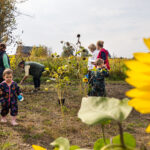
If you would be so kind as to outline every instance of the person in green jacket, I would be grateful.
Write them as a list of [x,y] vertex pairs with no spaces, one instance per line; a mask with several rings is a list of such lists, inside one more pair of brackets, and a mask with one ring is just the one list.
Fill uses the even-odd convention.
[[3,80],[3,73],[5,69],[10,68],[10,61],[8,55],[7,56],[5,49],[6,51],[6,45],[4,43],[0,43],[0,84]]
[[21,84],[27,79],[29,75],[33,76],[33,80],[35,89],[34,92],[38,92],[36,91],[40,90],[40,79],[42,75],[42,73],[44,70],[45,66],[39,63],[31,61],[26,61],[28,62],[23,61],[21,62],[20,62],[18,66],[21,68],[23,68],[25,70],[25,74],[23,78],[20,83]]

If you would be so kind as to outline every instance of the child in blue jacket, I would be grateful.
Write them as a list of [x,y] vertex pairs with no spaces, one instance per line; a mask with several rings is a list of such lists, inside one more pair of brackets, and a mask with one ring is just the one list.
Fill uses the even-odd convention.
[[105,77],[108,77],[109,76],[109,72],[107,68],[104,64],[104,60],[103,60],[99,58],[95,61],[94,65],[96,66],[96,70],[91,72],[91,78],[89,79],[89,83],[91,87],[90,88],[88,95],[89,96],[106,96],[105,83]]

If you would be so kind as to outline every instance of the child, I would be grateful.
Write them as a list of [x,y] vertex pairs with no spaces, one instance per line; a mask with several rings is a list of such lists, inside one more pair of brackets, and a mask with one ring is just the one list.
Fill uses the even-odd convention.
[[14,126],[19,124],[16,121],[16,117],[18,113],[18,109],[17,98],[18,95],[22,95],[22,94],[19,87],[18,88],[17,82],[16,84],[13,80],[13,71],[10,69],[5,69],[3,73],[3,76],[4,80],[0,85],[0,100],[2,107],[1,113],[2,119],[1,117],[1,122],[5,123],[7,122],[6,117],[9,112],[10,109],[12,118],[11,124]]
[[106,96],[105,85],[105,77],[108,77],[109,75],[109,73],[107,69],[104,64],[104,60],[103,60],[99,58],[95,61],[96,68],[97,67],[96,71],[92,71],[91,74],[91,79],[90,77],[89,82],[91,86],[90,90],[88,94],[88,96]]
[[94,67],[93,62],[95,62],[99,53],[99,50],[97,50],[95,45],[94,44],[90,44],[88,47],[88,48],[92,54],[92,55],[93,56],[89,57],[88,62],[88,69],[89,71],[93,69]]

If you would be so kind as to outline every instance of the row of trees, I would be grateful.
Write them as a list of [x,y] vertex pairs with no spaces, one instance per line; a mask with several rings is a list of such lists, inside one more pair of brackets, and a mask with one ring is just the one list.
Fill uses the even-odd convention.
[[[50,56],[52,52],[53,51],[49,48],[45,46],[39,45],[41,46],[36,47],[38,46],[34,46],[31,51],[30,54],[31,56],[36,57],[41,57]],[[77,55],[76,52],[75,48],[72,46],[71,45],[68,41],[66,44],[66,45],[63,46],[63,51],[61,55],[63,57],[68,57]],[[81,57],[85,57],[88,56],[89,53],[87,52],[89,51],[83,48],[81,48],[81,52],[78,54],[81,54]]]
[[51,49],[45,46],[41,46],[41,45],[38,47],[34,46],[31,51],[30,55],[34,57],[40,57],[43,56],[41,57],[50,56],[52,52]]
[[[13,35],[13,31],[15,30],[17,26],[16,21],[16,17],[21,14],[17,9],[16,5],[24,2],[28,0],[0,0],[0,42],[9,43],[11,43],[15,41],[15,36]],[[43,46],[39,46],[37,47],[35,46],[32,48],[31,55],[38,57],[41,56],[50,55],[51,52],[47,47]],[[17,43],[20,50],[21,52],[22,44]]]
[[16,17],[22,13],[18,12],[16,5],[19,3],[22,3],[28,0],[0,0],[0,42],[5,42],[5,43],[7,42],[12,43],[14,41],[13,30],[17,29],[16,28]]
[[[9,43],[13,43],[11,42],[15,41],[15,37],[13,35],[13,30],[15,30],[17,25],[16,24],[16,17],[20,14],[22,13],[18,12],[16,5],[19,3],[25,2],[27,0],[0,0],[0,42]],[[38,57],[42,55],[43,56],[50,55],[51,52],[47,47],[43,46],[39,46],[37,47],[35,46],[32,48],[31,55],[34,56]],[[63,51],[61,55],[63,56],[61,57],[68,57],[74,55],[76,55],[76,49],[71,43],[67,42],[65,42],[63,46]],[[88,52],[85,48],[84,51],[81,52],[81,56],[84,56],[88,55]]]
[[12,40],[13,36],[12,37],[12,32],[16,27],[16,21],[15,19],[17,10],[16,5],[16,1],[14,0],[0,0],[0,39],[1,43],[3,41],[7,42],[8,40]]

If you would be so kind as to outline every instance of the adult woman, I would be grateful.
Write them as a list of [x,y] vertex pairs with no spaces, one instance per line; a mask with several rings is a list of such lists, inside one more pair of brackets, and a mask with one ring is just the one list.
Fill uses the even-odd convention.
[[99,50],[99,54],[98,54],[97,58],[100,58],[104,60],[104,64],[106,65],[107,69],[111,70],[110,69],[108,57],[109,57],[109,52],[105,49],[103,48],[104,42],[105,41],[98,41],[97,44],[97,49]]
[[6,68],[10,68],[10,61],[8,55],[7,56],[5,49],[6,51],[6,45],[4,43],[0,43],[0,84],[3,80],[3,72]]

